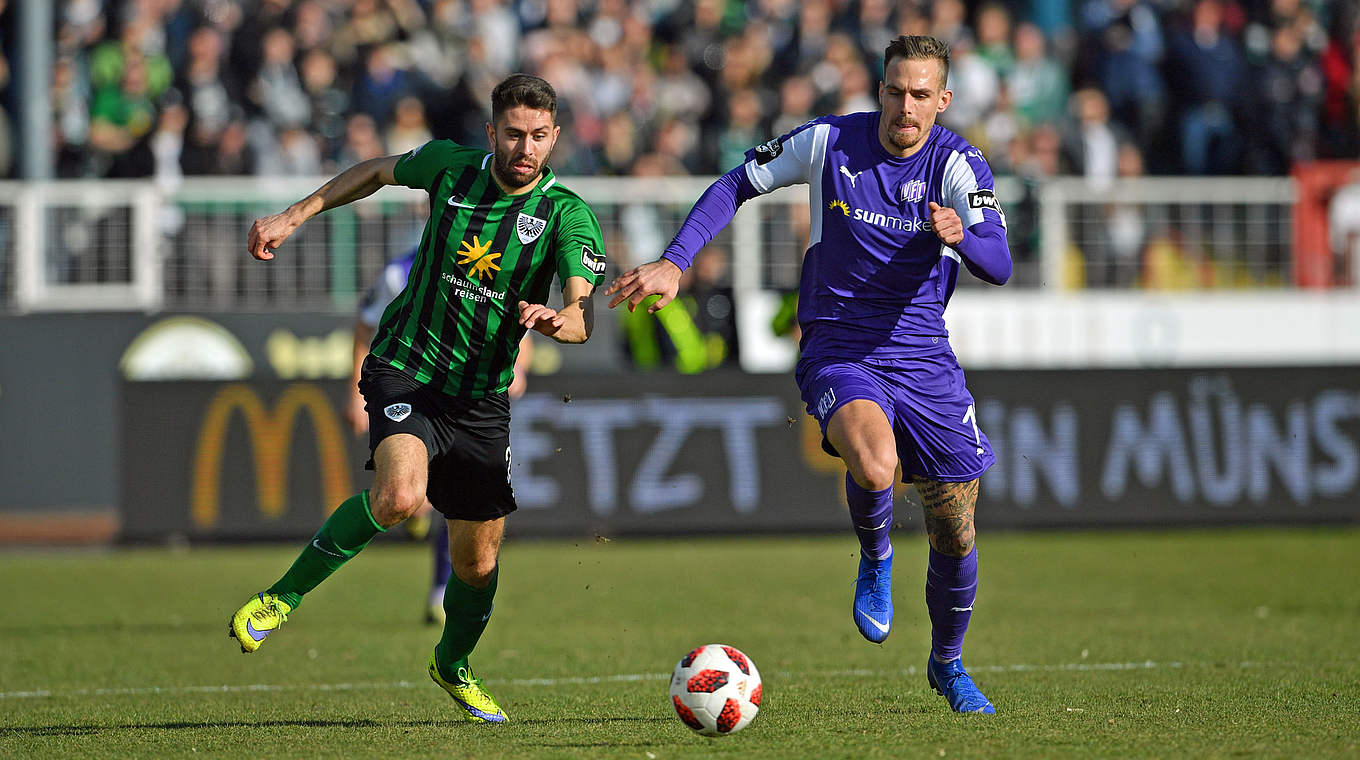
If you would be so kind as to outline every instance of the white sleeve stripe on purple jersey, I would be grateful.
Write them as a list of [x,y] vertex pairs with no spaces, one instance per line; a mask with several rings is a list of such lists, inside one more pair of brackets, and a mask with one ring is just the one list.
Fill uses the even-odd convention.
[[796,183],[811,183],[814,176],[820,176],[819,156],[824,155],[826,138],[829,131],[829,124],[817,123],[808,128],[800,128],[781,140],[772,141],[762,146],[763,151],[758,151],[744,164],[747,178],[755,189],[762,194]]
[[[984,221],[995,221],[1005,228],[1005,218],[995,200],[994,190],[990,186],[990,182],[984,187],[979,181],[976,169],[972,166],[964,152],[955,152],[949,158],[945,166],[942,186],[944,201],[957,212],[966,228]],[[984,212],[991,211],[996,218],[992,219]]]

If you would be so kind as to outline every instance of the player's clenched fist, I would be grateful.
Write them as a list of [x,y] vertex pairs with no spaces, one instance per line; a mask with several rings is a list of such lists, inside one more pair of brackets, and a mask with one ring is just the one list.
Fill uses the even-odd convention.
[[956,211],[952,208],[943,206],[932,201],[929,206],[932,229],[940,240],[947,245],[955,245],[963,239],[963,224]]
[[254,258],[261,260],[271,260],[274,256],[273,249],[277,248],[301,224],[294,221],[291,214],[284,212],[256,219],[249,231],[248,240],[248,250]]

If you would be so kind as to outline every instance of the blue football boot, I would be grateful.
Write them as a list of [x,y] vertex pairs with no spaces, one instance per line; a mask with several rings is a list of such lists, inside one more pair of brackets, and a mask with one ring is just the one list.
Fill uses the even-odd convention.
[[861,557],[855,591],[853,615],[858,630],[870,642],[881,643],[888,637],[892,623],[893,609],[891,590],[892,564],[892,554],[881,560],[872,559],[861,553]]
[[953,711],[963,713],[976,713],[991,714],[995,713],[994,705],[980,692],[962,665],[961,658],[945,663],[938,662],[933,655],[928,658],[927,673],[929,684],[938,693],[946,697]]

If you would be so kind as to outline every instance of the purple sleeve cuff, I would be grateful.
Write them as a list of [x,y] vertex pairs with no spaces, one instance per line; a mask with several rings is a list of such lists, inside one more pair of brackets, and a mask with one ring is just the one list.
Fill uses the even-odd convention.
[[743,164],[719,177],[698,199],[670,243],[662,254],[662,258],[669,260],[683,271],[690,266],[695,255],[724,227],[731,221],[738,207],[758,193],[747,178]]
[[1003,285],[1012,274],[1012,264],[1005,233],[1005,228],[994,222],[979,222],[964,230],[963,240],[952,247],[960,253],[968,270],[975,276],[990,284]]

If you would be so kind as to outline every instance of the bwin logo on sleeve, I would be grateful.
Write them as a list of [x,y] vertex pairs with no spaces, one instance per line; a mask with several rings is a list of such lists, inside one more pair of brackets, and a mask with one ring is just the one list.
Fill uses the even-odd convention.
[[606,267],[606,260],[603,253],[596,253],[589,244],[583,244],[581,260],[582,265],[597,275],[603,274]]
[[394,421],[401,422],[410,415],[412,408],[410,404],[404,403],[397,403],[385,407],[383,411],[385,416]]

